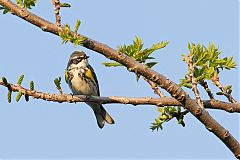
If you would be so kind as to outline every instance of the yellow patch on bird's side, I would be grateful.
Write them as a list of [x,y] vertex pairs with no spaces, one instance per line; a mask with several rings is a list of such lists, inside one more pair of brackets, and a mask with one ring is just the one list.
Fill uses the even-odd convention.
[[85,74],[87,78],[88,78],[95,82],[95,80],[92,72],[91,69],[88,68],[88,69]]
[[68,84],[69,74],[68,76],[68,71],[66,69],[65,74],[65,80]]

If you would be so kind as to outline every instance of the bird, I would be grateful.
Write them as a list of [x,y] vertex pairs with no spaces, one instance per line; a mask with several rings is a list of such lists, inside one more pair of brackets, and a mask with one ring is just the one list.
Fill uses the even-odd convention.
[[[73,95],[79,95],[96,96],[100,96],[99,86],[96,74],[91,66],[88,62],[89,55],[88,57],[85,52],[81,51],[74,51],[70,56],[65,73],[65,79]],[[109,124],[115,124],[114,120],[108,113],[104,108],[102,104],[91,102],[84,102],[91,107],[95,115],[99,128],[103,128],[106,122]]]

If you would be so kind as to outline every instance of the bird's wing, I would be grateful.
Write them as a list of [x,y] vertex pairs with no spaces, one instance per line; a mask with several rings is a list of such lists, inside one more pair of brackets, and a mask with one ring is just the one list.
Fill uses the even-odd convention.
[[85,74],[86,77],[90,79],[94,82],[95,82],[95,83],[97,86],[97,90],[98,94],[97,92],[98,96],[100,96],[99,86],[98,82],[97,77],[93,69],[89,64],[87,67],[88,69]]
[[66,68],[65,73],[65,80],[67,84],[72,80],[73,76]]
[[66,83],[68,83],[69,77],[68,71],[66,69],[65,72],[65,79]]

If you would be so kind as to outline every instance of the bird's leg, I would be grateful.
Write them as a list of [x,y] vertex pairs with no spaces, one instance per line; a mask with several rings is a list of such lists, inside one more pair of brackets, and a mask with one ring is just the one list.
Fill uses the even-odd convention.
[[[69,94],[72,96],[73,99],[74,94],[72,93]],[[75,102],[74,102],[75,104],[77,103]]]

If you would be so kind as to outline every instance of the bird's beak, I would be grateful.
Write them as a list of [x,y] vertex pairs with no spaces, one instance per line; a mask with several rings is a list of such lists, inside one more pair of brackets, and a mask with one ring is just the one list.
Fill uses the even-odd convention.
[[90,56],[86,56],[86,59],[90,58],[88,57]]

